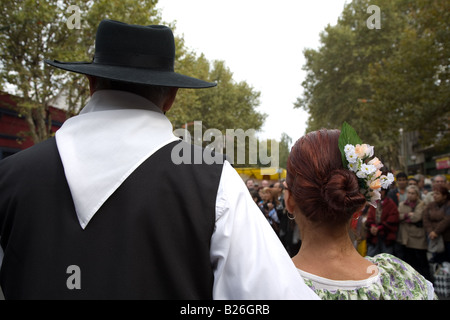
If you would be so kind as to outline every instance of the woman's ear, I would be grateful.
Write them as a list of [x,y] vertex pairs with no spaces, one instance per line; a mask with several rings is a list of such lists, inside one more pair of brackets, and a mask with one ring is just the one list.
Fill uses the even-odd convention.
[[287,189],[283,192],[285,192],[284,196],[286,208],[289,213],[293,214],[295,210],[296,206],[295,200],[290,192],[291,191]]

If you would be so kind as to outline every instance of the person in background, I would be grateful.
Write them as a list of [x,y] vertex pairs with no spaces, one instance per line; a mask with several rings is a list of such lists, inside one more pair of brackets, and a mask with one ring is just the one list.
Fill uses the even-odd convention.
[[247,179],[246,181],[246,185],[249,190],[250,190],[255,188],[254,180],[252,179]]
[[432,202],[434,201],[434,195],[433,197],[434,191],[434,187],[437,186],[442,186],[440,185],[446,186],[447,182],[447,180],[446,176],[442,175],[437,175],[433,177],[432,182],[432,191],[427,193],[427,194],[424,200],[425,204],[427,205]]
[[394,254],[394,246],[397,235],[399,220],[399,216],[397,207],[392,199],[386,195],[387,190],[381,188],[381,198],[378,202],[377,209],[370,205],[368,212],[367,219],[365,223],[368,230],[367,235],[367,247],[368,245],[367,254],[369,256],[374,256],[380,253],[385,253]]
[[276,208],[279,204],[277,193],[271,188],[267,187],[263,189],[263,203],[260,207],[266,218],[274,230],[277,235],[279,235],[280,226],[280,222]]
[[250,193],[252,197],[252,198],[257,205],[261,202],[261,199],[258,191],[254,189],[252,189],[251,188]]
[[404,201],[407,199],[406,188],[408,184],[408,179],[407,175],[403,172],[399,172],[396,176],[396,188],[390,189],[387,196],[392,199],[397,207],[398,207],[399,203]]
[[261,183],[261,187],[264,188],[269,187],[269,181],[267,180],[262,180]]
[[284,194],[284,187],[281,181],[278,181],[274,183],[273,189],[278,201],[276,208],[277,214],[280,221],[279,230],[279,236],[280,240],[285,248],[287,249],[288,245],[288,237],[292,237],[292,235],[289,231],[289,220],[285,209]]
[[404,260],[407,262],[426,278],[431,281],[428,261],[427,256],[427,244],[425,231],[423,227],[423,212],[425,208],[425,204],[420,198],[420,191],[418,187],[414,185],[409,185],[407,188],[407,200],[400,203],[399,210],[399,217],[400,223],[397,238],[397,243],[402,246],[402,250],[404,254]]
[[444,185],[440,184],[433,187],[433,196],[434,200],[425,209],[423,217],[423,222],[426,233],[429,239],[435,239],[440,236],[442,236],[444,241],[445,251],[441,253],[437,253],[433,254],[432,262],[439,263],[446,261],[450,262],[450,197],[448,188]]
[[414,178],[409,178],[408,181],[408,186],[413,185],[418,186],[418,180]]
[[413,177],[418,181],[417,187],[418,186],[421,195],[421,199],[424,200],[425,197],[428,192],[428,191],[425,187],[425,176],[422,174],[417,174]]

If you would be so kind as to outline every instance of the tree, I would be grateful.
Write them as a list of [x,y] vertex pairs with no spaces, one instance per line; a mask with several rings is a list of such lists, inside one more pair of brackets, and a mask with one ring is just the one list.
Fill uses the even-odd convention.
[[321,46],[318,50],[308,49],[304,52],[306,63],[303,68],[307,73],[306,79],[302,84],[305,90],[303,96],[298,99],[295,107],[302,107],[311,114],[308,124],[308,131],[319,129],[323,127],[332,128],[337,128],[346,120],[352,118],[354,127],[363,126],[358,124],[355,115],[361,107],[357,104],[358,99],[371,98],[371,90],[368,69],[369,64],[379,60],[391,51],[390,47],[399,31],[399,19],[393,12],[393,5],[391,1],[380,1],[382,29],[367,29],[366,21],[370,16],[367,12],[370,2],[366,0],[355,0],[345,6],[336,26],[328,25],[320,35]]
[[[85,76],[64,71],[44,65],[43,59],[56,59],[62,61],[89,61],[93,58],[95,33],[101,19],[112,19],[135,24],[146,25],[163,23],[159,12],[156,8],[157,0],[94,0],[77,2],[76,12],[71,6],[74,1],[50,0],[41,1],[37,0],[1,0],[0,17],[0,88],[13,87],[14,95],[18,97],[18,111],[24,116],[30,127],[30,133],[35,143],[45,140],[52,135],[49,107],[57,97],[64,97],[68,108],[68,117],[78,113],[89,97],[88,84]],[[183,37],[175,36],[176,56],[175,68],[178,72],[220,83],[217,88],[206,90],[180,90],[175,105],[168,115],[176,128],[187,122],[201,119],[206,127],[222,130],[235,127],[260,129],[266,116],[256,111],[259,101],[259,94],[245,82],[235,83],[232,78],[232,74],[222,61],[209,62],[205,57],[185,49]],[[80,28],[70,28],[68,23],[73,14],[80,14]],[[172,29],[176,30],[174,23],[164,23],[169,25]]]
[[418,130],[429,143],[448,144],[449,94],[448,62],[450,57],[447,44],[449,40],[449,2],[444,0],[425,1],[427,0],[380,0],[375,3],[381,8],[381,29],[368,29],[366,23],[370,15],[366,11],[372,1],[364,0],[354,0],[345,6],[336,26],[327,26],[320,36],[321,45],[318,50],[305,50],[307,78],[303,83],[304,93],[297,101],[295,107],[304,108],[310,115],[307,131],[323,128],[339,128],[345,120],[354,127],[364,141],[370,141],[384,157],[383,162],[397,168],[399,164],[398,154],[399,134],[401,130],[406,131]]
[[375,109],[379,113],[392,115],[392,120],[387,123],[378,117],[374,119],[374,125],[386,128],[386,124],[395,130],[402,128],[404,132],[411,132],[418,131],[422,146],[434,145],[437,149],[444,148],[450,144],[450,130],[449,126],[450,114],[450,49],[448,45],[450,41],[450,2],[443,0],[436,0],[430,1],[419,0],[407,2],[408,11],[406,18],[407,22],[400,36],[396,49],[392,54],[369,66],[370,80],[373,91],[373,98],[377,107],[367,113],[367,117],[373,117]]
[[30,135],[35,143],[45,140],[52,134],[49,106],[64,89],[70,114],[76,112],[76,108],[84,103],[88,95],[87,85],[83,76],[68,73],[44,65],[44,59],[57,59],[63,61],[88,61],[92,59],[93,53],[93,43],[96,28],[101,19],[108,18],[123,20],[132,16],[134,21],[146,24],[156,23],[161,20],[155,8],[157,1],[105,1],[85,1],[76,3],[79,10],[81,23],[80,29],[68,27],[67,21],[73,12],[67,10],[73,1],[49,0],[44,1],[32,0],[3,0],[0,9],[0,49],[1,53],[0,62],[0,83],[3,88],[7,85],[13,86],[15,94],[18,98],[18,110],[30,126]]
[[180,59],[179,63],[180,67],[179,72],[191,75],[208,81],[217,83],[217,87],[209,89],[203,90],[184,89],[179,91],[173,109],[167,115],[171,120],[175,127],[181,127],[184,123],[200,120],[206,128],[215,128],[222,131],[225,135],[225,130],[231,128],[237,128],[245,130],[250,129],[260,130],[264,122],[266,115],[255,110],[259,104],[259,99],[260,93],[255,90],[245,82],[236,83],[232,78],[233,74],[225,65],[224,61],[214,61],[211,63],[207,61],[203,54],[197,58],[194,53],[190,52]]
[[292,138],[287,134],[283,132],[281,136],[280,142],[279,145],[279,166],[283,168],[287,168],[287,162],[290,151],[289,145],[290,146],[292,142]]

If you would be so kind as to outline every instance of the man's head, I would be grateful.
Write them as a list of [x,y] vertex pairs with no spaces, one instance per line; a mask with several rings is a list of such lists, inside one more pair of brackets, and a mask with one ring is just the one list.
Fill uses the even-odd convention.
[[436,186],[442,185],[442,186],[446,185],[446,177],[443,175],[437,175],[432,179],[433,187]]
[[403,190],[405,190],[408,184],[408,179],[407,175],[403,172],[399,172],[396,176],[396,180],[398,189]]
[[283,191],[283,186],[281,182],[275,182],[273,186],[274,191],[276,192],[279,197]]
[[143,97],[151,101],[160,108],[163,112],[167,112],[173,104],[178,90],[178,88],[174,87],[159,86],[138,84],[118,81],[87,75],[89,82],[91,96],[95,91],[106,90],[119,90],[134,93]]
[[261,185],[263,188],[268,187],[269,187],[269,181],[267,180],[262,180]]

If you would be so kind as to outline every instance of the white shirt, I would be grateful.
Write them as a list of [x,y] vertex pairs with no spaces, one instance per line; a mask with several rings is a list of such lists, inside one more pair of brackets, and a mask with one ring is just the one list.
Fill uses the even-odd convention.
[[[103,90],[95,92],[86,106],[78,116],[68,119],[56,133],[56,140],[67,180],[71,191],[80,225],[84,229],[97,211],[108,198],[133,171],[157,150],[178,138],[174,136],[171,123],[157,107],[147,99],[131,93],[120,91]],[[214,271],[213,299],[318,299],[317,295],[305,284],[278,238],[252,199],[243,181],[229,162],[225,161],[216,198],[216,217],[215,228],[211,240],[210,258]]]

